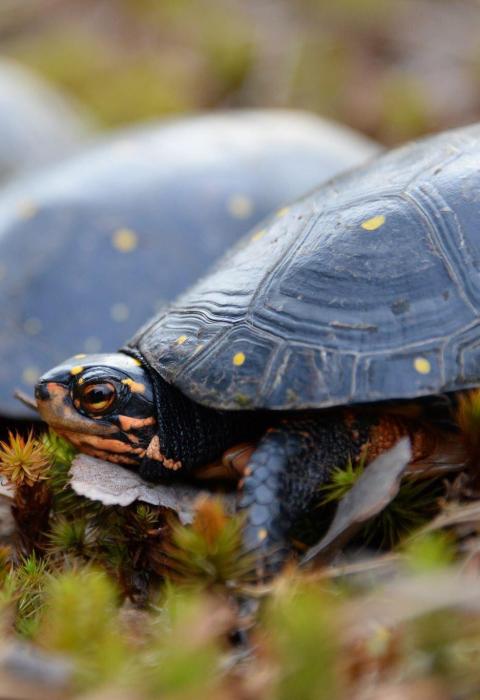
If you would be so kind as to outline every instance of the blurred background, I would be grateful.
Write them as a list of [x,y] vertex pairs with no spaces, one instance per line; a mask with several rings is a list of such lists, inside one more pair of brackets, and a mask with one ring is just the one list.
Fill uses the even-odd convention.
[[480,3],[476,0],[174,0],[0,0],[0,55],[17,61],[50,80],[90,109],[100,130],[162,115],[243,106],[303,108],[339,120],[388,145],[428,132],[471,122],[480,118]]

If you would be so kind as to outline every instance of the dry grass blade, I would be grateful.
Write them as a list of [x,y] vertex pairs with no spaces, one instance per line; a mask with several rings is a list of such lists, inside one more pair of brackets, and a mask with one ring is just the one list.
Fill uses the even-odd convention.
[[475,502],[464,504],[447,504],[443,511],[417,532],[414,537],[423,535],[427,533],[458,525],[475,524],[480,525],[480,501],[473,501]]
[[455,608],[480,613],[480,590],[477,577],[467,575],[454,568],[433,573],[405,577],[393,581],[383,587],[345,604],[342,610],[342,620],[345,626],[346,639],[352,641],[367,635],[377,626],[392,627],[406,623],[413,619],[431,612],[448,608]]

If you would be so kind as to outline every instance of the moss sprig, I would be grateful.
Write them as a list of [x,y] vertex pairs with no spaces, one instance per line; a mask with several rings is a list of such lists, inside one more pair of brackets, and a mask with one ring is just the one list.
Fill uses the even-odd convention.
[[30,486],[49,477],[51,466],[51,457],[43,443],[34,436],[33,431],[30,431],[26,438],[19,434],[8,433],[8,440],[0,441],[0,474],[11,484],[15,487]]
[[165,555],[163,559],[164,572],[179,582],[210,586],[219,584],[231,586],[241,582],[251,581],[254,574],[254,562],[251,555],[244,553],[242,546],[242,536],[243,518],[239,516],[230,517],[226,515],[222,503],[217,499],[202,498],[197,503],[192,526],[184,526],[172,521],[172,531],[170,539],[163,544]]

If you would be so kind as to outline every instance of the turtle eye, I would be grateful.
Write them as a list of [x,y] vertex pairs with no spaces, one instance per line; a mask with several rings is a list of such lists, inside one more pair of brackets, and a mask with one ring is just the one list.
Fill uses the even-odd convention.
[[114,385],[109,382],[101,382],[77,387],[76,392],[76,397],[80,404],[81,408],[90,414],[99,415],[108,411],[117,398],[117,393]]

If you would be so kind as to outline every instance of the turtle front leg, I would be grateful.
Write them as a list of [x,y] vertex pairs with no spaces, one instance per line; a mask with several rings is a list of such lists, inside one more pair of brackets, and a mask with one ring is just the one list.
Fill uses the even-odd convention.
[[343,415],[328,419],[317,417],[283,421],[279,426],[268,431],[251,457],[245,470],[243,492],[239,506],[247,512],[244,533],[245,550],[255,552],[259,577],[269,576],[279,570],[285,561],[289,551],[288,537],[290,529],[297,519],[308,511],[318,494],[318,490],[328,479],[333,468],[344,466],[350,458],[356,460],[368,441],[371,422],[356,419],[348,420]]

